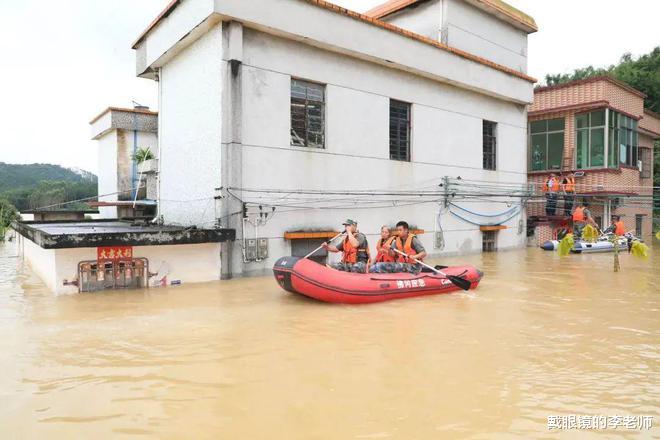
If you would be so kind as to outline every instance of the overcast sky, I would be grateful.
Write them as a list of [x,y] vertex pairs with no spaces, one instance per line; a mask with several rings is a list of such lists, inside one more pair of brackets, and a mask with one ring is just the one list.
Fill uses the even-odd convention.
[[[133,100],[155,109],[157,96],[156,82],[135,78],[135,60],[130,45],[135,38],[170,0],[124,0],[102,1],[78,0],[0,0],[0,54],[0,161],[12,163],[55,163],[97,172],[96,143],[90,140],[89,120],[107,106],[131,106]],[[648,52],[659,43],[657,18],[660,14],[660,1],[642,0],[615,1],[611,0],[508,0],[511,4],[533,16],[541,31],[530,36],[529,53],[529,73],[541,80],[546,73],[558,73],[591,64],[601,66],[615,63],[624,51],[637,55]],[[382,0],[334,0],[338,4],[361,12],[378,4]]]

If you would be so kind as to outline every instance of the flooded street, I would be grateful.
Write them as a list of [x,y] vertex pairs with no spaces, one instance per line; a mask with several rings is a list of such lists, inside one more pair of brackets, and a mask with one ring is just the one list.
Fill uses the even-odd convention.
[[[470,263],[482,269],[486,275],[477,291],[356,306],[320,304],[282,291],[271,277],[136,291],[55,296],[16,257],[10,244],[0,247],[0,432],[3,438],[104,438],[124,434],[150,438],[287,438],[423,439],[440,438],[583,438],[591,436],[659,437],[660,431],[660,249],[657,242],[646,262],[621,253],[621,273],[612,273],[612,254],[572,255],[561,260],[555,253],[532,249],[478,255],[442,260],[444,264]],[[547,431],[548,415],[655,415],[653,430],[573,431],[558,434]]]

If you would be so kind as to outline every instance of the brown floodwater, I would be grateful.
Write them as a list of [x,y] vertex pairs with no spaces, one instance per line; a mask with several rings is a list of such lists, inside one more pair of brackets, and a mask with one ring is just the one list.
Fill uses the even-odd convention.
[[[612,273],[612,254],[574,255],[561,259],[555,253],[529,249],[445,259],[443,263],[473,263],[487,274],[476,292],[416,298],[362,306],[327,305],[283,292],[270,277],[133,291],[55,296],[28,270],[8,243],[0,246],[0,434],[1,438],[103,438],[120,436],[146,438],[308,439],[556,438],[625,437],[659,438],[660,415],[660,245],[646,262],[622,253],[620,273]],[[547,430],[548,415],[655,416],[652,430],[568,431],[558,434]]]

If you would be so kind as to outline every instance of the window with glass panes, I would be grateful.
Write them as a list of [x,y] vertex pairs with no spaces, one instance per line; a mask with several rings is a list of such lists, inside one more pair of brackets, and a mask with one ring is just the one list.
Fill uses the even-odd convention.
[[534,171],[543,170],[556,170],[561,168],[563,155],[565,122],[563,118],[534,121],[530,123],[530,170]]
[[625,115],[612,112],[616,116],[618,131],[618,150],[619,164],[626,166],[637,167],[638,155],[638,144],[637,121]]
[[643,234],[643,222],[644,216],[640,214],[636,214],[635,217],[635,235],[639,237]]
[[324,148],[325,106],[325,86],[323,85],[295,79],[291,79],[291,145],[301,147]]
[[580,169],[605,167],[605,109],[586,113],[575,115],[576,129],[576,168]]
[[482,126],[483,142],[483,169],[490,170],[496,170],[497,160],[497,123],[495,122],[484,120]]
[[394,100],[390,100],[390,159],[402,161],[410,161],[410,142],[411,120],[411,104]]

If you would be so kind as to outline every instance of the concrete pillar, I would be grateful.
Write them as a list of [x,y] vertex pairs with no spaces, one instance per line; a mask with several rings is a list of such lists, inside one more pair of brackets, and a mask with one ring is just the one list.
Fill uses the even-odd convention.
[[[221,279],[230,279],[233,275],[242,273],[243,260],[241,243],[243,238],[242,221],[242,214],[235,214],[242,211],[242,202],[228,192],[228,188],[242,188],[242,72],[243,50],[243,25],[238,22],[232,21],[223,26],[223,50],[225,63],[222,99],[223,103],[222,150],[221,156],[222,164],[221,170],[222,192],[223,198],[221,204],[221,225],[236,230],[236,242],[223,242],[221,260]],[[240,191],[232,190],[231,192],[240,198]]]

